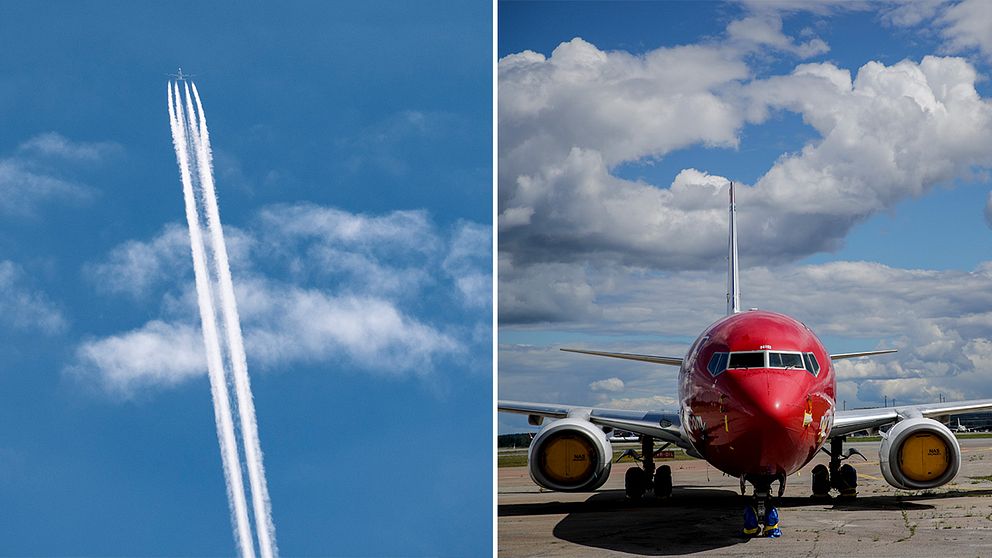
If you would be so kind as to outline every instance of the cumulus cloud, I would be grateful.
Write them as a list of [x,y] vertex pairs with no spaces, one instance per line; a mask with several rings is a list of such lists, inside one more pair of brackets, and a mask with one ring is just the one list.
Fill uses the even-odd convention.
[[454,281],[462,300],[467,306],[477,308],[491,307],[492,299],[492,231],[491,227],[469,222],[461,222],[457,226],[450,243],[450,249],[442,264],[443,269]]
[[907,0],[893,3],[887,6],[883,6],[881,12],[881,18],[884,23],[899,27],[912,27],[933,19],[938,13],[940,8],[946,5],[945,0]]
[[268,369],[284,363],[349,360],[366,369],[394,375],[428,374],[433,370],[434,360],[454,355],[464,349],[456,339],[404,312],[393,302],[374,296],[335,296],[318,289],[304,289],[288,285],[263,281],[251,281],[241,285],[238,295],[250,358]]
[[191,269],[188,230],[176,224],[170,224],[158,235],[149,242],[130,240],[114,248],[105,261],[84,266],[84,273],[99,289],[112,293],[124,293],[136,298],[144,296],[152,289],[159,286],[166,281],[173,282],[181,271]]
[[79,142],[73,141],[55,132],[49,132],[40,134],[22,143],[18,148],[18,152],[24,154],[79,161],[98,162],[114,155],[119,154],[122,150],[121,146],[113,142]]
[[941,35],[945,41],[945,47],[951,52],[967,52],[976,50],[988,60],[992,60],[992,33],[988,30],[992,29],[992,6],[989,2],[982,0],[964,0],[947,9],[937,21],[942,26]]
[[700,143],[732,147],[737,144],[736,130],[743,124],[743,117],[730,103],[716,94],[720,87],[749,76],[747,65],[721,48],[695,45],[657,49],[639,57],[620,51],[605,52],[579,37],[558,46],[549,58],[529,50],[504,57],[498,62],[499,95],[499,159],[509,172],[504,179],[512,182],[541,168],[544,161],[563,159],[574,148],[599,152],[605,165],[638,159],[648,154],[663,154],[684,146]]
[[[450,233],[439,230],[424,211],[400,211],[377,215],[363,215],[310,204],[266,206],[258,213],[256,228],[224,228],[235,269],[235,287],[249,361],[254,368],[273,370],[304,364],[326,363],[389,376],[430,377],[440,364],[454,362],[476,367],[470,352],[489,346],[489,315],[482,311],[491,303],[491,238],[485,226],[468,222],[458,222]],[[159,304],[161,316],[131,331],[87,341],[76,348],[76,362],[68,369],[79,378],[94,378],[113,393],[129,395],[143,389],[169,387],[204,373],[205,367],[189,259],[187,229],[170,224],[151,240],[130,240],[112,249],[105,260],[86,265],[87,276],[107,294],[127,293],[136,303]],[[181,358],[171,357],[180,346]]]
[[422,264],[438,255],[443,243],[425,211],[396,211],[377,216],[353,214],[338,209],[305,204],[271,206],[263,209],[259,216],[263,232],[261,242],[267,255],[282,261],[288,271],[300,279],[316,274],[326,279],[335,279],[342,287],[402,294],[414,292],[432,280]]
[[15,330],[53,334],[63,331],[67,325],[67,321],[60,309],[43,293],[28,286],[28,279],[22,268],[17,264],[6,260],[0,262],[0,321],[0,325]]
[[[900,352],[889,356],[835,362],[842,397],[850,407],[879,404],[885,396],[909,403],[937,400],[937,394],[956,399],[992,397],[988,381],[988,364],[992,359],[992,261],[970,271],[903,269],[870,262],[843,261],[814,265],[790,265],[779,268],[753,267],[742,271],[743,304],[781,312],[802,320],[824,340],[830,352],[897,348]],[[600,317],[596,322],[577,321],[557,323],[556,329],[593,336],[592,340],[568,345],[583,348],[680,356],[695,335],[723,314],[725,275],[719,272],[675,272],[662,277],[646,273],[617,273],[606,271],[587,274]],[[555,389],[567,402],[605,404],[607,400],[594,398],[592,386],[606,370],[624,373],[624,387],[608,400],[614,403],[623,399],[640,399],[654,395],[675,396],[674,367],[610,361],[561,353],[555,348],[504,346],[500,348],[501,398],[530,398],[552,378],[560,378],[562,366],[573,376],[591,379]],[[681,345],[661,341],[678,337],[685,339]],[[632,341],[646,338],[659,338],[659,342]]]
[[589,384],[589,388],[593,391],[608,392],[618,392],[624,390],[624,382],[619,378],[613,377],[608,379],[598,380]]
[[24,142],[10,155],[0,158],[0,213],[12,216],[33,216],[40,204],[48,202],[82,202],[91,199],[94,194],[93,189],[72,178],[74,168],[81,163],[91,164],[102,161],[108,156],[121,150],[117,144],[77,142],[68,139],[56,133],[46,133],[34,137]]
[[922,0],[893,2],[882,8],[882,21],[893,26],[911,28],[919,26],[928,30],[935,29],[943,42],[942,47],[944,52],[955,54],[969,54],[976,53],[987,60],[992,60],[992,35],[989,31],[992,27],[992,8],[986,0],[965,0],[958,2],[944,2],[940,0]]
[[[758,256],[765,261],[787,261],[838,248],[851,227],[909,197],[922,195],[937,185],[966,180],[992,164],[992,105],[976,92],[977,71],[963,59],[926,56],[920,62],[904,61],[888,66],[874,61],[864,65],[853,78],[849,71],[829,63],[801,64],[788,74],[747,81],[748,67],[716,46],[690,46],[685,56],[665,47],[640,56],[603,51],[578,38],[559,46],[549,59],[527,51],[500,60],[500,159],[499,176],[500,250],[517,266],[551,262],[589,261],[643,265],[661,269],[698,269],[718,266],[723,253],[727,179],[696,169],[685,169],[666,186],[618,178],[612,171],[620,161],[648,161],[688,145],[735,147],[744,122],[759,123],[782,111],[795,112],[819,135],[795,153],[786,153],[753,185],[739,188],[741,228],[753,235],[745,258]],[[670,83],[688,59],[696,73],[692,78]]]
[[732,21],[727,28],[727,33],[731,42],[749,43],[758,48],[769,48],[793,54],[804,59],[828,52],[830,47],[820,38],[813,38],[803,43],[797,43],[792,38],[785,35],[782,30],[782,20],[779,15],[771,13],[765,13],[758,15],[752,15],[739,20]]
[[87,374],[94,370],[99,370],[99,379],[103,387],[115,393],[129,395],[141,388],[153,385],[160,386],[171,386],[193,377],[206,374],[206,365],[200,328],[184,323],[170,323],[154,320],[137,329],[124,333],[83,342],[76,350],[77,363],[68,370],[78,374]]

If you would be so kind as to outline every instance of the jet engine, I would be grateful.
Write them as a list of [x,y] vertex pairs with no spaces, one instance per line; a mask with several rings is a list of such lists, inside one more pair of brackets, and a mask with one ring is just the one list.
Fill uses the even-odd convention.
[[551,422],[541,429],[531,442],[528,453],[528,466],[531,478],[538,485],[555,491],[572,492],[591,491],[601,486],[608,478],[612,463],[612,447],[604,432],[589,421],[575,418],[565,418]]
[[908,490],[935,488],[945,484],[954,478],[959,470],[961,458],[960,448],[956,438],[946,426],[932,419],[926,418],[909,418],[896,423],[883,438],[879,451],[880,464],[883,475],[887,482],[897,488]]

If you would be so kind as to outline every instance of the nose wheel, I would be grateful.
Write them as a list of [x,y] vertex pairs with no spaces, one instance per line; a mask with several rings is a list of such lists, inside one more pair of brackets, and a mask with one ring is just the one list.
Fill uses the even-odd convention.
[[[771,538],[779,538],[782,534],[779,524],[779,513],[771,494],[772,478],[762,478],[760,479],[748,479],[754,486],[754,494],[745,502],[743,534],[747,537],[765,536]],[[780,484],[778,496],[781,497],[784,492],[785,484],[785,479],[783,475],[779,480]],[[742,478],[742,490],[746,488],[745,482]]]

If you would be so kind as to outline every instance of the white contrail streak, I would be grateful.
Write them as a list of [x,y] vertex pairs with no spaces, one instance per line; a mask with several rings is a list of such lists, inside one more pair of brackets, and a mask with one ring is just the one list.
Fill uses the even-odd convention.
[[[199,137],[193,139],[197,149],[198,165],[212,247],[214,267],[218,284],[225,330],[238,408],[238,412],[252,497],[253,508],[260,555],[264,558],[273,558],[277,553],[274,524],[271,517],[271,505],[268,493],[247,364],[235,295],[213,179],[208,129],[199,95],[194,82],[192,90],[199,122]],[[187,104],[190,102],[187,90]]]
[[247,511],[247,507],[228,391],[224,371],[220,342],[217,331],[216,316],[199,217],[193,190],[193,178],[190,167],[191,144],[187,132],[192,136],[194,128],[184,114],[179,89],[176,84],[174,97],[172,86],[168,90],[168,98],[171,129],[182,181],[187,221],[189,229],[196,287],[213,401],[215,418],[230,508],[240,555],[245,558],[254,558],[255,554]]

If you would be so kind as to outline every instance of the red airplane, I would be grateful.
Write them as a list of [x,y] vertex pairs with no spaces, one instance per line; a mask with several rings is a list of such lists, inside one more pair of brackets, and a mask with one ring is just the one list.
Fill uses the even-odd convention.
[[[858,431],[891,425],[878,448],[883,477],[894,487],[907,490],[934,488],[949,482],[958,473],[961,457],[958,442],[948,427],[930,417],[944,418],[959,413],[992,408],[992,399],[854,410],[836,410],[834,360],[896,352],[891,350],[830,354],[807,325],[781,313],[753,310],[741,312],[739,302],[735,189],[730,183],[727,315],[705,329],[691,346],[684,358],[570,349],[564,351],[679,366],[679,411],[635,411],[499,400],[498,411],[528,415],[530,424],[537,426],[552,418],[535,436],[528,450],[528,465],[532,481],[547,489],[572,492],[594,491],[608,479],[613,453],[607,434],[615,428],[641,435],[642,455],[627,451],[643,464],[628,470],[624,481],[627,496],[636,500],[651,490],[657,498],[670,496],[673,485],[669,466],[654,468],[654,454],[674,444],[740,481],[743,496],[749,482],[755,490],[745,509],[745,535],[761,534],[779,537],[778,516],[771,494],[772,484],[778,482],[778,498],[784,494],[786,477],[802,468],[821,450],[830,455],[829,466],[817,465],[811,475],[814,496],[827,497],[833,488],[846,498],[856,496],[857,475],[855,469],[842,461],[860,453],[852,448],[843,453],[846,436]],[[656,450],[655,441],[665,444]]]

